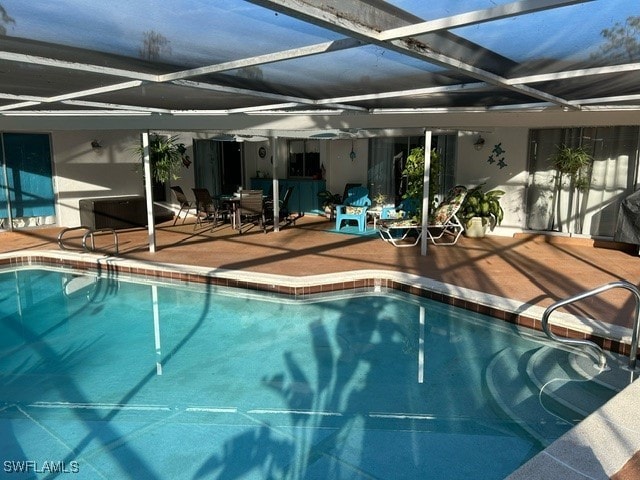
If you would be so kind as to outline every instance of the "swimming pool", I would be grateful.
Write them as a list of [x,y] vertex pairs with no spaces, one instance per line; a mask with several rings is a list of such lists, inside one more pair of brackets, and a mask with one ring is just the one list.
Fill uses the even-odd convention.
[[[75,478],[487,478],[503,478],[580,420],[575,418],[563,419],[536,405],[538,393],[528,384],[517,384],[526,359],[537,358],[551,350],[545,342],[510,325],[433,301],[387,291],[328,295],[303,301],[227,288],[170,286],[48,270],[29,269],[0,273],[0,447],[4,471],[19,479],[68,472]],[[528,408],[526,421],[514,414],[519,404]]]

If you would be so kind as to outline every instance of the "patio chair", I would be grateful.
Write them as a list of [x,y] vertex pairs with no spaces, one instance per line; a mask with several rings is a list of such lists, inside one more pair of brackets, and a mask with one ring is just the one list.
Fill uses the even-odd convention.
[[194,226],[194,229],[204,221],[212,222],[212,229],[216,227],[218,219],[223,217],[229,214],[229,210],[221,208],[217,201],[213,199],[208,190],[204,188],[192,188],[196,201],[196,222]]
[[363,185],[360,183],[346,183],[345,186],[342,198],[343,205],[349,195],[349,191],[353,188],[357,187],[361,187]]
[[[294,187],[291,186],[287,188],[283,197],[279,202],[279,213],[278,217],[280,222],[285,222],[285,225],[295,222],[299,215],[292,215],[288,206],[290,198],[293,192]],[[273,223],[275,216],[275,208],[272,200],[266,200],[264,206],[265,221]]]
[[387,207],[383,207],[380,212],[380,220],[384,220],[413,217],[419,209],[420,205],[420,200],[413,198],[405,198],[397,206]]
[[263,190],[243,190],[239,192],[239,200],[237,204],[236,219],[236,227],[241,235],[243,233],[242,229],[245,224],[249,223],[254,224],[258,223],[258,224],[266,234]]
[[[452,245],[456,244],[464,229],[462,224],[456,215],[462,205],[467,194],[467,188],[463,186],[459,185],[451,189],[444,201],[436,208],[429,222],[427,229],[428,238],[436,245]],[[448,241],[444,240],[445,235],[449,237]]]
[[355,220],[358,225],[358,230],[363,233],[366,229],[367,219],[367,210],[371,203],[368,194],[368,189],[364,187],[353,187],[348,192],[347,198],[344,200],[342,205],[336,205],[336,230],[340,230],[343,221]]
[[180,216],[183,211],[185,212],[185,216],[183,217],[182,224],[184,224],[190,210],[195,210],[197,215],[196,202],[188,200],[184,192],[180,186],[174,186],[170,187],[173,192],[177,202],[180,206],[180,209],[174,220],[173,225],[175,225]]

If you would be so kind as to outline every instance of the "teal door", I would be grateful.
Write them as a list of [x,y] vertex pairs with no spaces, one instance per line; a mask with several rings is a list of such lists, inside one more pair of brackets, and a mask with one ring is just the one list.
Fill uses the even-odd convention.
[[0,218],[9,218],[8,208],[11,207],[11,218],[50,216],[55,215],[55,204],[52,177],[52,168],[49,136],[45,134],[27,134],[5,133],[2,137],[3,148],[2,171],[0,178]]

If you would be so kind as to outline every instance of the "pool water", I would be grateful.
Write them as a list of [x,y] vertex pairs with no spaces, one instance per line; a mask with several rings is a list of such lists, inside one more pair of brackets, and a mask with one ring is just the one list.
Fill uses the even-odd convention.
[[[23,270],[0,274],[0,452],[4,472],[14,478],[46,478],[51,472],[78,478],[215,478],[422,479],[503,478],[544,447],[545,441],[531,435],[514,419],[505,415],[487,388],[487,370],[497,356],[508,352],[515,360],[547,346],[540,338],[525,335],[512,326],[436,302],[391,292],[346,294],[299,301],[228,289],[155,285],[42,270]],[[554,437],[572,428],[572,422],[557,420]]]

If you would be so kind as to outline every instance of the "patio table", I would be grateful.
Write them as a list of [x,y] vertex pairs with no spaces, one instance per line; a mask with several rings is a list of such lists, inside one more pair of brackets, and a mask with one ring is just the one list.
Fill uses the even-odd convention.
[[[238,226],[240,223],[239,212],[240,196],[239,192],[231,194],[222,194],[217,196],[218,200],[225,203],[229,204],[231,208],[231,224],[232,228],[238,230]],[[270,197],[267,195],[263,195],[263,202],[268,202]]]
[[366,210],[367,218],[372,220],[373,224],[373,228],[375,229],[377,228],[377,224],[380,219],[381,211],[382,213],[382,208],[380,207],[373,207]]
[[[390,243],[396,247],[409,247],[416,246],[422,237],[422,226],[415,221],[406,219],[390,219],[380,221],[379,234],[384,241]],[[416,234],[413,243],[410,242],[412,241],[404,242],[412,232]]]

